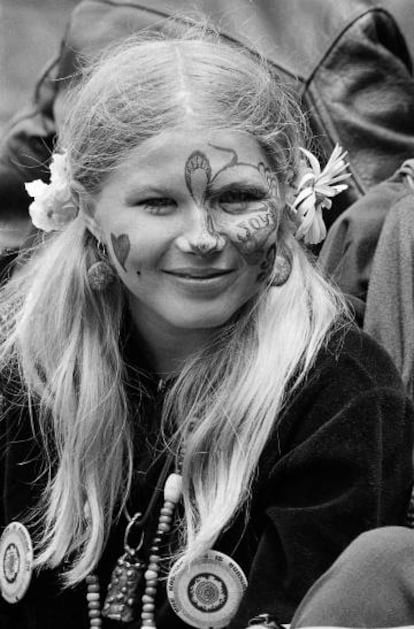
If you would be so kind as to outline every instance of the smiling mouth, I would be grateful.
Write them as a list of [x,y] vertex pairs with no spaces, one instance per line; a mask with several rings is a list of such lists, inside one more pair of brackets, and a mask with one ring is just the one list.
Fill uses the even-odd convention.
[[221,277],[227,275],[233,272],[234,269],[185,269],[181,270],[167,271],[163,271],[167,274],[186,279],[206,280]]

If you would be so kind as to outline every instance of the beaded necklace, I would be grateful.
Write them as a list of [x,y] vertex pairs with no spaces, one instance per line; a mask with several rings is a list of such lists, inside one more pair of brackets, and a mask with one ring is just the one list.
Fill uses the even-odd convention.
[[[161,557],[159,553],[163,540],[171,529],[175,510],[182,494],[182,476],[178,471],[167,475],[173,462],[173,456],[171,453],[167,458],[160,475],[157,486],[144,515],[138,512],[130,520],[125,532],[124,541],[124,553],[118,560],[112,575],[104,605],[101,612],[101,600],[99,578],[93,573],[86,578],[89,625],[90,629],[102,628],[103,617],[123,622],[131,622],[134,618],[134,610],[136,603],[136,594],[142,575],[145,581],[144,593],[141,598],[141,627],[156,627],[154,615],[155,609],[155,599],[158,587]],[[144,534],[143,529],[138,545],[134,549],[128,544],[128,536],[134,526],[143,528],[153,508],[158,496],[158,489],[163,486],[163,505],[159,514],[157,528],[149,550],[148,565],[138,556],[143,542]]]

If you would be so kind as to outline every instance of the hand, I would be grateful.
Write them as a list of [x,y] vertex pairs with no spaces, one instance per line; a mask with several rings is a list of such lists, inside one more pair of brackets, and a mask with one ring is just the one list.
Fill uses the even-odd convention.
[[262,613],[249,620],[248,627],[245,629],[252,629],[253,626],[256,629],[289,629],[289,624],[284,625],[280,624],[273,615],[266,613]]

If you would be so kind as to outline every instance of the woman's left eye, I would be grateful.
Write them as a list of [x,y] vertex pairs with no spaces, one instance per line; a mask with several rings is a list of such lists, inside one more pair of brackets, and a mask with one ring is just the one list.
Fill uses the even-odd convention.
[[217,200],[218,205],[227,212],[241,212],[248,209],[255,209],[254,205],[262,201],[267,197],[266,192],[259,190],[243,190],[229,190],[218,195]]

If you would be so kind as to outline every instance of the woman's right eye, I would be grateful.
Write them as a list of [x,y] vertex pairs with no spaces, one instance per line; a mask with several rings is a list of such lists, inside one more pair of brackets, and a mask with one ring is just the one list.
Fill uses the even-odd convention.
[[173,199],[165,197],[154,197],[138,201],[136,205],[148,210],[151,214],[162,215],[167,214],[175,208],[177,204]]

